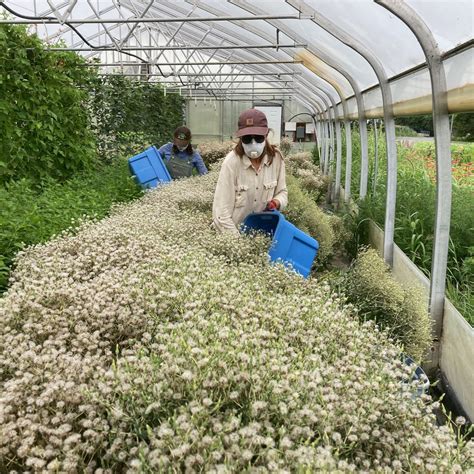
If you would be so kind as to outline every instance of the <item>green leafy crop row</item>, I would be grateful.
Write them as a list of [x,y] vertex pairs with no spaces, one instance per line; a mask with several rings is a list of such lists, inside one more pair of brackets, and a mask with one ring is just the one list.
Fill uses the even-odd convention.
[[78,171],[89,167],[95,160],[94,136],[89,123],[89,114],[84,106],[88,99],[87,86],[93,75],[88,68],[80,66],[85,62],[80,56],[69,52],[47,52],[42,42],[35,36],[28,34],[24,27],[10,25],[0,25],[0,183],[21,178],[28,178],[38,181],[44,178],[66,179]]
[[51,180],[38,191],[33,187],[31,182],[25,179],[10,183],[4,187],[0,187],[0,242],[0,291],[6,287],[9,270],[15,253],[25,245],[35,244],[47,241],[54,235],[73,225],[74,221],[86,214],[100,218],[106,215],[114,202],[127,201],[140,195],[141,192],[130,176],[126,162],[121,160],[107,166],[103,165],[82,173],[63,184]]
[[128,145],[131,136],[142,138],[143,142],[161,145],[171,140],[173,129],[182,124],[183,114],[183,98],[177,94],[167,94],[161,84],[131,80],[122,76],[97,76],[90,82],[88,107],[91,118],[92,127],[97,141],[98,154],[102,159],[109,160],[122,148]]
[[142,145],[153,143],[160,145],[169,140],[175,127],[183,122],[183,99],[177,94],[166,94],[161,84],[132,80],[119,76],[101,77],[93,67],[85,67],[85,60],[73,52],[49,51],[44,43],[21,26],[0,24],[0,184],[24,178],[30,179],[37,186],[44,179],[66,180],[79,171],[88,169],[96,164],[99,158],[108,162],[129,146],[130,142],[139,139]]

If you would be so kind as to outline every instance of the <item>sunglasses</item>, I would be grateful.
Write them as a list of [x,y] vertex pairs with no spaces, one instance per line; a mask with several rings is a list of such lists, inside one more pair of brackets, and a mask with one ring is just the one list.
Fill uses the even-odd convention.
[[246,136],[242,136],[241,139],[244,144],[249,144],[251,143],[253,139],[257,142],[255,143],[263,143],[265,139],[265,136],[259,135],[244,135]]

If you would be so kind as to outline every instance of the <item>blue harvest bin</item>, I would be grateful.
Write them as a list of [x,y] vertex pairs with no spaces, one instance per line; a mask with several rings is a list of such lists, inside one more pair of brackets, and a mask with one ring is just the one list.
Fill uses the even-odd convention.
[[292,268],[304,277],[308,276],[310,272],[312,264],[317,254],[319,247],[319,243],[313,238],[308,235],[286,220],[284,216],[278,211],[251,213],[245,219],[242,224],[243,231],[247,233],[252,230],[260,231],[272,235],[272,244],[269,250],[269,256],[271,261],[279,261]]
[[162,183],[170,182],[172,179],[158,151],[155,146],[152,146],[139,154],[134,156],[128,160],[130,171],[135,177],[139,185],[140,185],[144,188],[153,188]]

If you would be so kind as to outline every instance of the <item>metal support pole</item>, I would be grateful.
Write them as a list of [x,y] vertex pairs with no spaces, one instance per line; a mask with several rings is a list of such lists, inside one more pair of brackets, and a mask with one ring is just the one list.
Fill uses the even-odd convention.
[[[188,99],[192,99],[198,102],[201,101],[205,103],[210,100],[213,102],[244,102],[248,103],[249,101],[248,94],[246,94],[244,98],[235,98],[231,96],[228,97],[224,96],[220,96],[216,98],[207,96],[199,97],[185,97]],[[256,97],[263,102],[267,102],[272,103],[275,101],[279,101],[295,99],[291,95],[286,97],[281,97],[271,98],[263,97]]]
[[[169,46],[173,41],[175,37],[183,27],[185,23],[183,21],[176,29],[170,37],[168,38],[165,46]],[[152,60],[156,63],[163,54],[163,50]],[[190,10],[186,16],[187,17],[193,13],[194,13],[196,7],[192,7],[194,8]]]
[[[186,58],[183,62],[183,65],[179,69],[175,69],[175,74],[178,75],[182,71],[185,66],[189,72],[189,67],[190,65],[194,73],[198,73],[202,72],[206,67],[206,66],[196,69],[194,65],[188,64],[190,58],[198,52],[195,48]],[[199,47],[202,43],[211,32],[213,27],[207,29],[197,45]],[[174,38],[182,28],[185,23],[181,23],[178,28],[173,34],[170,38]],[[194,3],[193,8],[185,15],[188,17],[196,11],[197,5]],[[210,61],[214,56],[218,52],[215,49],[210,56],[205,60],[206,63]],[[213,82],[218,86],[218,84],[213,76],[211,76]],[[180,39],[183,40],[183,35],[179,32]],[[160,53],[157,57],[156,62],[158,58],[164,53]],[[224,41],[223,39],[218,46],[221,46]],[[202,62],[203,58],[198,54]],[[218,72],[222,69],[222,65],[218,71]],[[209,72],[209,67],[207,69]],[[214,91],[213,94],[215,96]]]
[[[336,105],[332,97],[332,93],[327,86],[316,86],[312,83],[308,83],[307,90],[311,89],[312,93],[322,98],[325,103],[327,98],[330,101],[334,110],[336,110],[336,117],[337,115],[337,110]],[[278,28],[294,41],[294,42],[303,44],[307,41],[304,40],[280,22],[265,20],[276,28]],[[261,16],[265,13],[263,10],[256,7],[248,2],[243,1],[229,0],[230,2],[251,13],[254,15]],[[262,31],[244,23],[236,21],[234,23],[238,26],[246,29],[251,33],[267,41],[273,41],[273,38],[269,37],[268,35],[262,34]],[[213,7],[205,5],[201,5],[201,8],[207,12],[217,16],[222,16],[223,12]],[[336,86],[334,86],[343,104],[343,110],[345,106],[344,96],[339,93]],[[326,99],[321,96],[321,94],[314,91],[315,87],[327,95]],[[288,55],[292,55],[294,53],[285,51],[285,47],[281,49]],[[191,0],[187,0],[187,3],[192,4]],[[320,79],[320,81],[324,81],[326,79]],[[311,14],[307,17],[310,18]]]
[[[285,0],[291,5],[300,12],[313,16],[312,21],[324,29],[337,39],[353,49],[357,52],[373,66],[373,61],[378,62],[368,50],[362,45],[357,42],[343,30],[322,15],[314,9],[301,0]],[[362,96],[358,87],[348,74],[339,70],[350,83],[353,88],[355,94],[358,107],[359,126],[361,145],[361,176],[359,194],[362,199],[365,197],[367,189],[368,162],[367,132],[364,103]],[[349,199],[350,193],[346,193],[346,199]],[[346,112],[344,117],[348,118]],[[346,166],[346,173],[349,171]]]
[[[210,63],[206,62],[194,62],[190,64],[197,65],[205,65],[209,66],[216,65],[251,65],[258,64],[256,65],[281,64],[301,64],[303,61],[281,60],[264,60],[260,61],[234,61],[232,62],[218,61]],[[157,66],[180,66],[183,64],[180,62],[170,62],[168,63],[149,63]],[[102,66],[102,64],[98,63],[96,64],[88,64],[95,66]],[[121,64],[108,64],[117,66]],[[138,65],[135,62],[134,65]],[[276,72],[275,75],[279,75]]]
[[398,0],[376,0],[376,2],[391,12],[403,21],[415,35],[423,50],[429,68],[432,90],[432,104],[436,160],[436,213],[430,285],[430,301],[429,306],[431,315],[435,322],[435,336],[439,342],[441,338],[443,325],[447,263],[448,253],[452,190],[450,135],[447,96],[446,76],[441,54],[436,40],[428,27],[416,11],[407,4]]
[[251,49],[267,49],[290,48],[301,48],[307,46],[304,44],[295,44],[247,45],[234,45],[212,46],[211,45],[199,46],[137,46],[122,47],[116,44],[115,47],[111,46],[97,47],[92,48],[90,47],[68,47],[48,48],[47,51],[71,51],[78,52],[101,51],[117,50],[118,51],[184,51],[189,50],[193,51],[198,50],[223,50],[242,49],[246,50]]
[[[222,40],[222,42],[227,41],[229,37],[243,44],[247,43],[247,38],[243,36],[237,35],[236,36],[235,31],[231,31],[214,23],[213,26],[213,35]],[[189,12],[179,7],[174,3],[163,0],[156,6],[154,12],[158,15],[169,15],[168,11],[178,14],[185,15],[189,15]],[[227,15],[200,4],[199,8],[208,12],[217,17],[222,17]],[[241,22],[246,29],[255,30],[247,23]],[[196,31],[194,30],[191,33],[186,33],[190,38],[194,38]],[[271,38],[263,38],[270,43],[274,41],[273,37]],[[193,8],[196,6],[196,2],[188,2]],[[230,63],[230,58],[225,58],[226,63]],[[198,26],[195,29],[202,29],[202,27]],[[128,4],[130,0],[123,0]],[[214,77],[212,73],[210,77]]]
[[[243,76],[253,77],[258,76],[270,76],[293,75],[297,75],[301,73],[249,73],[216,73],[202,72],[200,73],[180,73],[179,76],[186,77],[199,77],[220,76],[234,76],[238,77]],[[110,63],[84,64],[79,66],[106,67],[117,67],[121,66],[128,67],[134,67],[140,65],[137,63]],[[164,76],[158,73],[154,73],[149,75],[152,77],[176,77],[172,75],[168,76]],[[102,73],[102,75],[121,75],[123,74],[117,73]],[[132,76],[137,75],[136,73],[124,73],[123,76]],[[152,63],[142,63],[145,64],[152,65]],[[272,82],[270,81],[261,81],[264,82]],[[286,82],[285,80],[281,80],[282,82]]]
[[359,119],[359,132],[360,138],[361,160],[361,174],[360,178],[359,199],[365,199],[367,193],[368,173],[368,145],[367,126],[367,122],[365,118],[363,119]]
[[[301,11],[315,15],[313,21],[343,43],[358,53],[368,62],[378,79],[382,96],[384,115],[387,156],[387,189],[384,242],[384,258],[387,263],[392,264],[393,256],[393,242],[395,219],[396,197],[397,167],[397,154],[395,138],[395,124],[393,116],[393,104],[391,91],[387,75],[380,60],[362,43],[354,38],[341,28],[313,9],[307,6],[303,0],[286,0]],[[361,165],[360,198],[364,199],[367,193],[368,167],[367,132],[365,114],[361,115],[359,106],[359,121],[361,141]]]
[[345,122],[346,146],[346,159],[345,182],[344,188],[345,192],[345,202],[348,203],[351,198],[351,189],[352,167],[352,140],[351,121],[347,120]]
[[[340,129],[339,116],[336,104],[332,97],[331,93],[324,87],[319,87],[318,90],[314,90],[316,85],[308,83],[308,85],[304,79],[301,82],[305,89],[311,91],[315,96],[320,97],[330,114],[332,109],[333,120],[330,121],[331,131],[331,145],[329,166],[334,160],[334,126],[336,129],[336,136],[337,152],[340,157],[341,151]],[[339,189],[335,193],[329,194],[327,198],[334,199],[339,196]],[[329,107],[326,97],[332,105]],[[319,91],[326,92],[325,96]],[[331,175],[334,169],[330,168]]]
[[[99,21],[98,23],[102,26],[107,35],[115,46],[115,48],[109,48],[119,50],[119,44],[111,34],[109,30],[101,20],[100,22],[100,11],[96,10],[96,9],[92,3],[92,0],[86,0],[89,5],[89,6]],[[85,50],[88,51],[94,50],[94,48],[89,48]]]
[[[333,192],[332,190],[334,186],[333,175],[334,171],[335,139],[335,125],[336,119],[330,120],[329,124],[330,138],[330,151],[328,167],[327,173],[330,178],[328,189],[326,196],[326,203],[329,204],[332,202]],[[335,115],[335,111],[333,108],[333,115]]]
[[319,160],[321,164],[322,158],[321,154],[322,150],[321,144],[322,140],[322,131],[321,120],[317,120],[317,141]]
[[[127,23],[127,25],[129,29],[129,31],[125,37],[119,42],[121,49],[122,47],[134,33],[137,28],[137,26],[140,24],[136,23],[130,28]],[[140,14],[139,16],[140,18],[144,18],[146,14],[153,4],[155,0],[150,0],[148,4],[145,8]],[[121,12],[120,8],[117,8],[120,14],[121,18],[123,18]],[[115,4],[115,0],[114,1],[114,6]]]
[[[194,54],[196,54],[197,49],[195,49],[191,51],[191,52],[186,58],[181,67],[176,70],[176,74],[179,74],[183,69],[189,62],[189,61]],[[208,30],[200,40],[197,46],[199,46],[205,39],[210,33],[211,30]],[[214,50],[212,54],[206,59],[206,62],[208,62],[213,58],[217,51],[218,50]],[[204,66],[196,72],[203,72],[201,71],[207,67],[205,66]],[[221,47],[220,45],[217,47]]]
[[[37,0],[34,0],[34,15],[37,16],[38,16],[37,9]],[[35,25],[35,33],[38,37],[38,27],[39,26]]]
[[[73,29],[67,26],[65,26],[51,34],[46,34],[43,39],[47,43],[51,44],[55,39],[60,37],[68,31]],[[87,36],[87,40],[90,41],[101,36],[105,33],[100,30],[100,24],[97,24],[98,31],[96,34]],[[100,14],[103,15],[108,12],[116,9],[116,6],[111,6],[100,10]],[[85,43],[82,39],[75,43],[71,43],[72,46],[78,46]],[[51,11],[49,11],[38,14],[39,17],[43,17],[49,15]],[[109,31],[111,31],[120,27],[120,25],[115,25],[111,27],[110,26]],[[61,8],[67,5],[68,2],[64,2],[63,4],[59,4],[57,8]],[[88,17],[88,19],[92,19],[96,17],[93,15]]]
[[329,113],[327,113],[327,117],[325,123],[325,158],[323,172],[324,175],[328,175],[328,173],[330,157],[329,152],[330,154],[330,118]]
[[[210,29],[205,32],[205,33],[200,39],[198,43],[195,48],[194,47],[186,57],[184,62],[188,64],[189,61],[193,56],[198,51],[202,44],[205,40],[212,30]],[[181,71],[184,66],[184,65],[179,69],[177,70],[178,74]],[[217,48],[221,48],[222,43],[219,45],[217,45]],[[210,61],[211,58],[207,58],[207,61]],[[188,50],[186,49],[188,48],[184,49],[182,50]],[[216,51],[218,50],[214,50],[214,52]]]
[[[245,43],[245,38],[235,36],[235,33],[228,30],[220,26],[215,26],[215,31],[221,32],[225,34],[226,38],[230,35],[237,40]],[[181,8],[178,8],[173,4],[169,2],[160,2],[160,7],[165,6],[171,11],[176,12],[183,15],[187,12]],[[203,5],[200,5],[200,8],[206,10],[212,14],[219,17],[226,16],[219,12],[215,9],[211,9]],[[242,22],[245,28],[250,29],[250,32],[254,30],[251,26]],[[167,13],[166,11],[162,11],[157,9],[155,13],[166,15]],[[270,42],[274,39],[259,35],[264,39]],[[194,7],[195,4],[191,2],[187,2]],[[209,76],[214,78],[214,73]],[[215,34],[217,37],[217,33],[212,33]],[[255,74],[259,74],[256,71]],[[229,63],[228,59],[226,62]]]
[[[230,92],[248,92],[246,91],[264,92],[270,94],[278,93],[282,91],[289,92],[294,90],[294,88],[284,87],[265,88],[265,87],[254,88],[250,87],[238,87],[240,88],[226,89],[214,89],[223,92],[227,91]],[[204,89],[196,88],[190,88],[194,93],[205,92],[209,90],[214,90],[211,88]],[[170,90],[176,89],[176,86],[172,86],[167,89]]]
[[378,171],[378,146],[377,125],[377,119],[373,120],[374,142],[374,169],[373,176],[372,195],[375,196],[376,194],[376,190]]
[[340,121],[336,119],[335,123],[336,139],[337,148],[336,163],[336,173],[332,199],[338,207],[339,203],[339,199],[341,179],[342,165],[342,145],[341,134]]
[[[290,85],[294,84],[293,81],[283,80],[260,80],[256,79],[255,82],[257,84],[274,84],[272,83],[279,84]],[[223,80],[218,80],[219,84],[251,84],[255,81],[249,80],[229,80],[225,79]],[[207,80],[202,81],[199,80],[195,81],[190,81],[190,85],[200,86],[208,84],[212,84],[215,82]],[[166,84],[171,85],[182,85],[177,82],[166,82]],[[138,74],[124,74],[124,76],[134,76]],[[161,75],[151,74],[150,77],[157,76]]]
[[[333,122],[330,117],[328,121],[328,149],[329,153],[328,155],[328,159],[325,164],[325,168],[324,173],[326,175],[330,175],[334,158],[334,131]],[[328,112],[329,118],[330,116],[330,112]]]
[[324,114],[320,114],[322,115],[321,120],[321,136],[322,138],[321,143],[320,168],[322,174],[324,170],[324,165],[326,153],[326,124],[324,116]]
[[[160,17],[134,18],[122,19],[118,18],[112,19],[90,19],[86,18],[80,19],[68,19],[67,22],[71,24],[94,24],[98,23],[102,24],[149,23],[160,23],[185,22],[214,22],[219,21],[221,22],[239,20],[246,21],[274,19],[300,19],[300,16],[290,15],[265,15],[261,16],[234,16],[212,17],[194,17],[190,18],[184,17],[170,17],[166,18]],[[0,24],[59,24],[64,23],[58,19],[46,19],[48,20],[38,19],[23,20],[15,19],[8,19],[6,20],[0,20]]]
[[64,13],[60,13],[58,7],[51,3],[51,0],[47,0],[47,2],[51,9],[51,12],[55,15],[58,20],[59,23],[62,24],[67,21],[68,21],[68,18],[77,2],[77,0],[69,0],[68,5],[65,12]]
[[324,115],[322,111],[321,110],[320,117],[320,125],[321,129],[320,131],[321,141],[320,160],[319,165],[321,173],[323,172],[324,167],[325,147],[325,126]]
[[[262,97],[279,99],[292,97],[291,92],[282,92],[272,93],[274,92],[267,93],[255,91],[256,98]],[[250,92],[234,92],[228,91],[218,97],[222,97],[243,96],[250,97]],[[192,96],[198,98],[200,97],[205,98],[209,98],[209,94],[198,94],[191,90]],[[189,89],[183,87],[182,92],[183,97],[190,97],[185,94]],[[169,90],[168,88],[167,93],[175,92],[179,92],[179,89]],[[249,102],[251,100],[249,97]]]
[[[189,64],[189,59],[196,54],[199,59],[196,61],[201,61],[207,63],[215,56],[218,50],[214,50],[210,56],[203,58],[196,48],[194,48],[189,55],[182,60],[183,63],[179,69],[175,69],[174,74],[178,76],[181,71],[185,68],[189,72],[190,66],[195,73],[201,73],[206,69],[208,72],[212,82],[219,88],[221,87],[220,83],[216,81],[216,79],[210,68],[205,65],[197,69],[194,65]],[[186,23],[181,23],[178,28],[171,36],[173,39],[181,29],[183,31],[179,34],[180,40],[185,43],[191,41],[195,41],[196,31],[203,29],[203,35],[197,46],[201,46],[206,37],[211,33],[217,37],[221,42],[216,46],[221,47],[227,40],[221,37],[214,32],[216,28],[214,23],[211,28],[204,29],[206,28],[194,27],[193,33],[185,33],[185,29],[183,27]],[[197,7],[197,3],[193,3],[190,10],[186,12],[175,5],[170,9],[175,13],[181,13],[187,17],[190,17],[195,11]],[[168,13],[158,9],[156,3],[154,13],[166,15]],[[225,62],[229,62],[232,54],[225,58]],[[225,65],[221,65],[216,72],[220,72]],[[214,97],[217,89],[213,89],[211,92]],[[188,37],[188,40],[184,39],[184,35]],[[158,58],[164,53],[161,53],[156,57]],[[162,1],[159,6],[164,6]]]

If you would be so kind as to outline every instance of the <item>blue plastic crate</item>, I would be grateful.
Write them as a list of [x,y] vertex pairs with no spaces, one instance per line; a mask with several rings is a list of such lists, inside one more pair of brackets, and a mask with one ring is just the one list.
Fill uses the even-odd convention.
[[158,151],[155,146],[152,146],[139,154],[134,156],[128,160],[130,170],[139,184],[144,188],[153,188],[162,183],[170,182],[172,179]]
[[272,243],[269,252],[270,261],[279,261],[292,268],[304,277],[308,277],[319,247],[319,243],[313,238],[308,235],[286,220],[284,216],[278,211],[273,211],[248,214],[242,224],[243,231],[247,233],[252,230],[260,231],[271,235],[272,239]]

